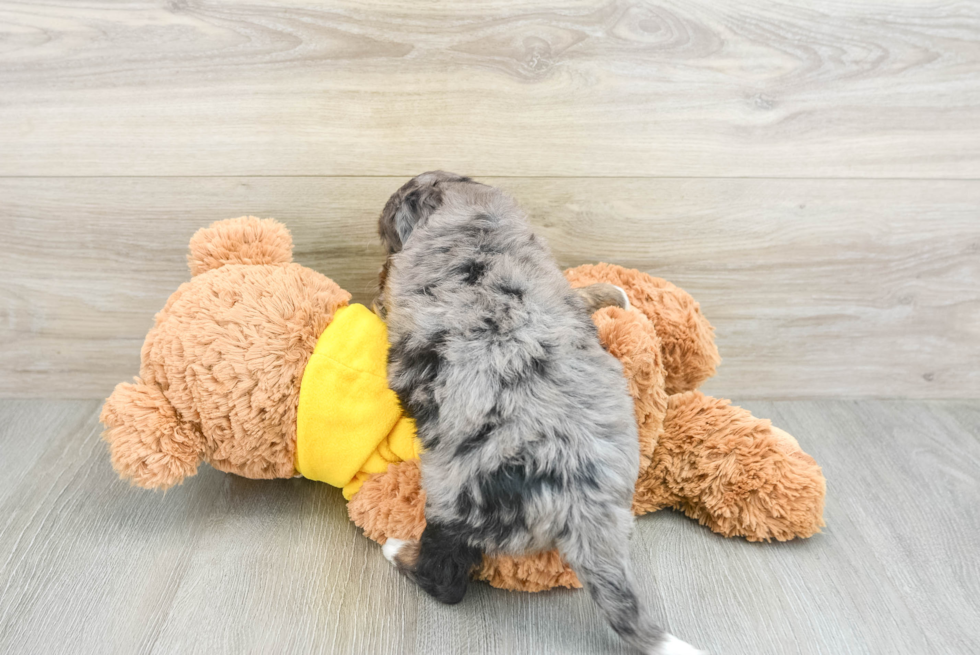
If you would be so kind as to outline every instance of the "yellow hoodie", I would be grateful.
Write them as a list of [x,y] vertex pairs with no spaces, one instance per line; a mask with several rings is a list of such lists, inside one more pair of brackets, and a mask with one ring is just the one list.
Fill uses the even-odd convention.
[[417,440],[414,421],[404,415],[394,392],[388,387],[386,373],[388,344],[386,325],[363,305],[353,304],[336,311],[333,320],[318,339],[315,349],[305,369],[301,385],[297,418],[296,469],[304,477],[342,488],[344,497],[349,500],[371,474],[385,472],[389,464],[416,458],[421,450]]

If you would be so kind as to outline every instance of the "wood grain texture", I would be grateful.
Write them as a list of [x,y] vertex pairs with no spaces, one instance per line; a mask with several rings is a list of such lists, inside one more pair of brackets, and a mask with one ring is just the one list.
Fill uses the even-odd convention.
[[1,0],[0,21],[0,175],[409,175],[438,166],[475,175],[845,177],[979,178],[980,165],[980,4],[939,0],[821,3],[819,9],[796,3],[755,0],[733,4],[690,0],[649,3],[618,0],[557,5],[541,0],[468,3],[264,1],[248,3],[191,0],[111,2]]
[[[715,326],[724,364],[705,390],[716,395],[747,398],[828,396],[979,397],[980,384],[980,181],[635,179],[550,179],[484,178],[511,191],[528,210],[538,232],[547,238],[562,266],[608,260],[667,278],[691,292]],[[361,302],[371,302],[382,255],[375,235],[376,213],[403,178],[178,178],[62,179],[0,179],[0,242],[6,243],[0,274],[0,395],[104,398],[115,384],[137,374],[139,350],[154,315],[188,274],[185,259],[189,236],[212,220],[249,213],[280,218],[293,230],[297,260],[335,279]]]
[[[0,652],[236,653],[241,652],[411,653],[626,653],[584,592],[564,590],[533,595],[505,592],[474,583],[460,606],[439,606],[390,569],[377,547],[351,527],[339,491],[311,481],[249,481],[202,467],[201,473],[164,495],[135,489],[116,479],[98,434],[96,401],[0,401],[0,444],[21,474],[0,481],[0,592]],[[806,541],[758,545],[719,537],[679,514],[665,511],[639,519],[631,545],[635,570],[650,608],[671,631],[712,652],[728,655],[959,655],[980,651],[980,566],[974,552],[980,533],[980,402],[826,401],[745,402],[747,408],[794,434],[823,467],[828,480],[825,532]]]
[[[343,499],[335,489],[300,479],[260,483],[206,470],[189,484],[160,495],[133,488],[115,478],[97,422],[99,402],[84,402],[87,419],[80,427],[61,400],[31,405],[33,422],[48,429],[40,434],[24,419],[26,402],[0,402],[4,450],[30,447],[35,440],[44,445],[44,456],[27,466],[15,490],[1,500],[0,538],[0,652],[238,653],[243,652],[401,652],[400,645],[414,641],[416,590],[402,583],[347,519]],[[49,426],[46,416],[61,413],[65,418]]]

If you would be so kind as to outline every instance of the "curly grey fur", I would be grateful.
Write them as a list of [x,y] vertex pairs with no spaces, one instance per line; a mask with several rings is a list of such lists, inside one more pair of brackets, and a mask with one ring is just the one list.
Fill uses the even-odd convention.
[[631,645],[651,653],[661,642],[664,633],[643,614],[629,569],[627,541],[632,525],[631,502],[639,465],[634,409],[619,362],[602,348],[583,299],[571,289],[542,240],[533,234],[522,210],[503,192],[450,173],[434,172],[417,176],[392,196],[381,217],[379,231],[390,256],[381,303],[386,312],[390,338],[389,382],[407,411],[415,418],[424,450],[421,460],[429,538],[424,534],[413,577],[434,596],[453,603],[462,598],[468,572],[481,553],[522,554],[556,547],[577,572],[615,630]]

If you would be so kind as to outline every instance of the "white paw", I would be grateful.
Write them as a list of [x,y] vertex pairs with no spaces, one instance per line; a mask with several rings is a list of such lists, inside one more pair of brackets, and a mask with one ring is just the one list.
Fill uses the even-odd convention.
[[403,546],[408,542],[405,540],[396,539],[392,538],[388,538],[382,548],[383,555],[387,560],[393,564],[396,564],[395,559],[396,556]]
[[614,285],[619,292],[622,298],[622,309],[629,310],[631,306],[629,300],[628,296],[625,291],[625,290],[620,287]]
[[698,650],[691,645],[681,640],[670,634],[665,634],[664,639],[654,652],[654,655],[705,655],[704,651]]

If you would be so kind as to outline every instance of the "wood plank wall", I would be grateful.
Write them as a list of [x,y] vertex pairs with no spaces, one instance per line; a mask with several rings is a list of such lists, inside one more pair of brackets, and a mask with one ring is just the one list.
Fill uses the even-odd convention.
[[738,398],[833,397],[980,397],[980,3],[883,0],[870,3],[690,2],[545,2],[504,0],[474,3],[317,1],[21,2],[0,2],[0,396],[100,397],[137,371],[139,346],[155,312],[187,274],[183,256],[191,233],[212,220],[244,214],[279,217],[293,230],[299,262],[319,269],[367,302],[380,259],[373,223],[388,194],[414,173],[438,167],[472,175],[510,190],[524,205],[564,266],[602,260],[637,267],[680,284],[698,298],[716,330],[724,362],[708,391]]

